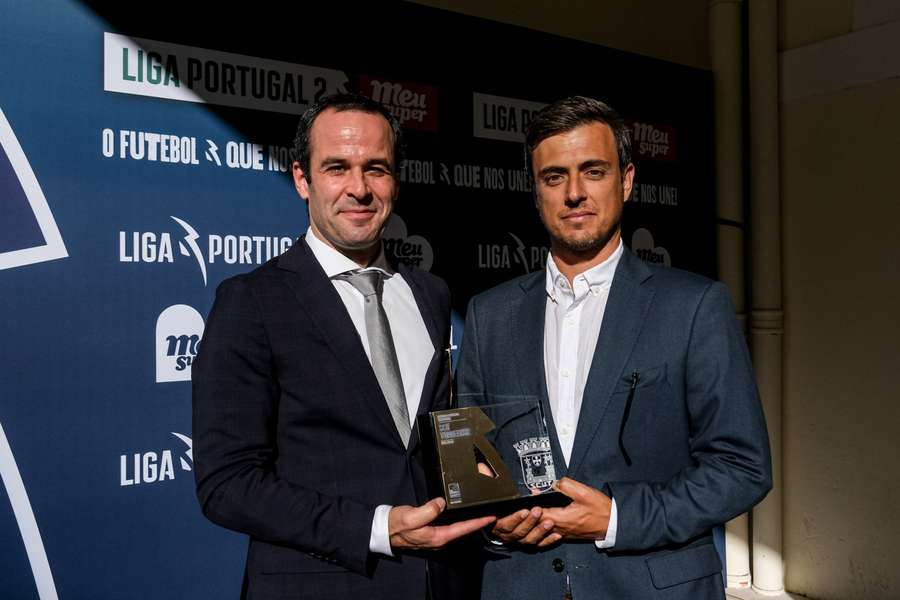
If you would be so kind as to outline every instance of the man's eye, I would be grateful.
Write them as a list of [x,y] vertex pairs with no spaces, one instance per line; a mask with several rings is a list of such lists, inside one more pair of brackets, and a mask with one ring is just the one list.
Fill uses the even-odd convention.
[[331,165],[326,168],[326,172],[330,174],[339,174],[343,173],[345,170],[344,166],[338,165]]
[[586,173],[587,176],[593,178],[601,178],[605,176],[606,172],[601,169],[589,169]]
[[563,176],[559,174],[551,174],[553,175],[548,175],[544,177],[544,181],[545,185],[555,185],[561,183],[563,179]]
[[382,167],[372,167],[367,170],[367,174],[370,175],[380,177],[385,176],[389,174],[388,170]]

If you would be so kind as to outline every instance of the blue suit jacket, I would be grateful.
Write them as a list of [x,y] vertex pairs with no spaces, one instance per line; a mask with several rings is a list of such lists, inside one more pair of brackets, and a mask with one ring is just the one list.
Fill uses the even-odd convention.
[[[565,542],[545,551],[499,548],[486,548],[483,599],[562,599],[567,575],[575,598],[659,598],[692,600],[724,597],[720,561],[712,543],[711,529],[746,511],[765,496],[772,483],[767,433],[746,346],[725,286],[685,271],[647,266],[626,249],[617,268],[587,381],[570,464],[559,472],[601,490],[617,500],[618,530],[614,549],[598,550],[592,542]],[[546,294],[543,270],[506,283],[474,298],[470,305],[458,369],[460,404],[496,403],[519,398],[540,399],[547,417],[556,465],[564,466],[548,402],[543,363],[543,337]],[[634,371],[640,374],[627,419],[624,413]],[[618,444],[623,421],[622,441],[632,462],[629,466]]]
[[[193,443],[198,497],[204,514],[217,524],[250,535],[244,595],[248,599],[288,598],[341,599],[349,598],[418,600],[425,596],[427,561],[433,599],[471,598],[471,592],[460,587],[473,579],[462,576],[453,553],[404,554],[393,558],[369,553],[369,538],[376,505],[418,504],[427,500],[417,434],[407,450],[401,441],[374,373],[343,302],[302,238],[284,254],[250,273],[226,280],[219,287],[193,371]],[[419,412],[446,408],[450,399],[445,351],[449,338],[450,301],[446,285],[434,275],[400,265],[397,269],[412,290],[435,349],[425,379]]]

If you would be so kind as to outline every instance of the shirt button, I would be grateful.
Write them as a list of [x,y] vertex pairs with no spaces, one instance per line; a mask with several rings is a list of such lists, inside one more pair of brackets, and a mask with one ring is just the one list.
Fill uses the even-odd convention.
[[569,370],[565,369],[561,373],[563,377],[569,377]]

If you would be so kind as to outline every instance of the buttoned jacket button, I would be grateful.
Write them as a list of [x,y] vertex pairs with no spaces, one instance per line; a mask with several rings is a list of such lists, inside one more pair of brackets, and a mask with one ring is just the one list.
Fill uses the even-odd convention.
[[555,572],[561,572],[565,569],[565,564],[563,560],[559,558],[555,558],[552,562],[552,566]]

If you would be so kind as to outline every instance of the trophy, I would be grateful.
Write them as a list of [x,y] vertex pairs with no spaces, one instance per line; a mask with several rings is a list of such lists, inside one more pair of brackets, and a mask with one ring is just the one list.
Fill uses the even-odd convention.
[[456,521],[486,515],[505,516],[520,509],[535,506],[564,506],[571,500],[552,488],[557,478],[550,440],[540,400],[531,398],[456,408],[429,413],[418,417],[418,429],[422,441],[430,497],[441,496],[446,500],[446,508],[438,520],[442,522]]

